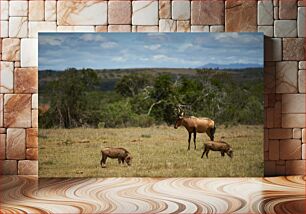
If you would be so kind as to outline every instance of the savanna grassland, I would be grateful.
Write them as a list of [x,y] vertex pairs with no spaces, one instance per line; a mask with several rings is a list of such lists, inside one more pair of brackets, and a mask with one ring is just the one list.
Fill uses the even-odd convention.
[[[260,125],[237,125],[229,127],[221,126],[217,127],[216,136],[216,140],[220,139],[223,135],[225,141],[233,147],[234,153],[233,159],[230,159],[227,155],[222,158],[220,152],[210,152],[208,160],[205,156],[202,160],[201,155],[203,151],[203,142],[210,140],[206,134],[197,134],[197,149],[195,151],[191,142],[191,150],[187,151],[187,142],[188,134],[183,126],[176,130],[171,126],[166,126],[162,125],[145,128],[101,128],[97,129],[91,128],[57,129],[40,129],[39,134],[39,177],[123,177],[127,176],[146,177],[187,177],[248,176],[252,177],[257,176],[263,176],[263,127]],[[119,165],[116,159],[107,159],[107,168],[101,168],[100,163],[101,156],[100,151],[104,147],[123,147],[130,151],[133,157],[132,166]]]

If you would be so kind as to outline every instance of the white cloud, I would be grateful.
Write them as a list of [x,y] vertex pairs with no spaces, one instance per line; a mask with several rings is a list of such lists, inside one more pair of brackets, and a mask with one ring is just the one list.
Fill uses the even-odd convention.
[[144,61],[149,61],[149,58],[148,58],[143,57],[139,58],[139,60]]
[[128,57],[124,56],[119,56],[117,57],[113,57],[111,60],[115,62],[123,62],[127,61]]
[[179,58],[171,57],[165,55],[159,54],[161,55],[154,55],[152,59],[155,61],[164,62],[168,62],[182,64],[191,64],[196,65],[201,64],[201,61],[197,60],[188,60]]
[[47,36],[43,36],[39,37],[39,44],[42,45],[60,46],[64,41],[63,37]]
[[160,48],[162,46],[159,44],[155,44],[157,45],[144,45],[144,48],[154,51],[152,50],[156,50]]
[[182,45],[178,47],[178,51],[181,52],[183,52],[187,50],[187,49],[194,48],[194,45],[190,43],[186,43],[182,44]]
[[115,42],[105,42],[100,45],[100,46],[105,49],[109,49],[117,47],[119,45]]
[[218,33],[214,34],[216,40],[221,41],[225,41],[229,40],[236,39],[239,37],[239,34],[235,32],[231,33]]
[[91,41],[102,42],[106,41],[106,39],[100,35],[98,34],[83,34],[80,38],[81,40],[86,41]]

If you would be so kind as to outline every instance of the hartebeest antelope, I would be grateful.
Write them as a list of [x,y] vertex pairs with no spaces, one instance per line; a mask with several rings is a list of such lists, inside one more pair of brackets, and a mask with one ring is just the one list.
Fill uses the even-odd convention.
[[176,129],[180,126],[183,125],[187,130],[189,134],[188,143],[188,150],[190,150],[190,142],[192,133],[193,133],[194,139],[194,149],[196,149],[196,133],[205,133],[210,137],[211,141],[213,141],[216,128],[215,125],[214,121],[208,118],[199,118],[192,116],[184,116],[183,112],[180,112],[176,121],[174,128]]

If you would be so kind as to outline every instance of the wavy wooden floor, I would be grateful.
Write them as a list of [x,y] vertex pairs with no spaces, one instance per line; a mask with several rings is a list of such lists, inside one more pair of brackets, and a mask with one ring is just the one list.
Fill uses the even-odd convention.
[[279,213],[287,213],[300,214],[305,213],[305,177],[301,176],[266,178],[172,178],[168,179],[150,178],[115,178],[99,179],[95,178],[81,179],[39,179],[29,176],[5,176],[0,178],[1,192],[1,212],[6,213],[18,213],[22,212],[33,213],[134,213],[174,213],[178,212],[187,213]]

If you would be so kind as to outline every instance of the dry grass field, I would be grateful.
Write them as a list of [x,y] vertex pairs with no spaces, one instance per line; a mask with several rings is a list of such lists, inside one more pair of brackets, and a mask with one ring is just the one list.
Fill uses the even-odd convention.
[[[188,134],[183,126],[176,130],[172,127],[164,126],[158,126],[147,128],[85,129],[80,128],[76,129],[40,129],[39,138],[39,177],[46,177],[144,177],[148,176],[153,177],[194,177],[245,176],[263,176],[263,126],[254,126],[238,125],[230,127],[218,126],[216,132],[216,141],[224,135],[224,140],[232,146],[234,151],[234,156],[232,160],[227,156],[221,157],[220,152],[210,152],[208,160],[205,156],[202,160],[201,155],[203,151],[203,142],[210,140],[206,134],[197,134],[197,150],[194,150],[192,142],[191,146],[191,150],[187,151],[187,142]],[[107,159],[107,168],[100,168],[100,161],[101,157],[100,150],[104,147],[123,147],[130,151],[133,157],[133,161],[131,166],[124,165],[119,165],[116,159]]]

